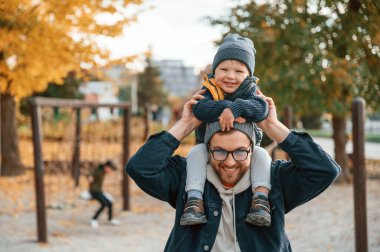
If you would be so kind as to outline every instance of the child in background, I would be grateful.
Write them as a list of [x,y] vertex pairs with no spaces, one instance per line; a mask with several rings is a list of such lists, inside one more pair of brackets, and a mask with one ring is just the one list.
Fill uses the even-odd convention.
[[[191,149],[187,158],[187,175],[186,184],[187,200],[184,212],[180,221],[180,225],[193,225],[206,223],[207,219],[204,213],[203,191],[206,179],[206,170],[209,149],[204,143],[205,123],[219,121],[223,131],[232,129],[234,122],[242,123],[247,122],[260,122],[268,116],[268,104],[257,93],[257,78],[253,76],[255,61],[255,49],[252,41],[236,34],[230,34],[225,37],[214,58],[212,66],[212,73],[206,76],[202,85],[206,91],[203,97],[193,108],[193,114],[204,123],[196,130],[197,144]],[[270,226],[271,222],[270,208],[268,196],[271,187],[270,178],[271,157],[265,150],[259,146],[262,136],[261,130],[255,124],[256,142],[251,148],[252,158],[250,174],[253,194],[251,207],[246,219],[248,223],[260,226]],[[234,187],[234,185],[224,185],[226,189]]]
[[112,161],[109,160],[101,164],[94,169],[91,174],[89,178],[90,182],[89,189],[91,195],[93,199],[97,200],[101,205],[99,209],[96,212],[91,221],[91,226],[96,229],[99,225],[97,219],[106,206],[108,209],[108,220],[110,224],[115,225],[121,224],[120,222],[113,218],[112,208],[113,206],[112,200],[109,199],[102,189],[104,179],[106,174],[110,173],[116,170],[116,167]]

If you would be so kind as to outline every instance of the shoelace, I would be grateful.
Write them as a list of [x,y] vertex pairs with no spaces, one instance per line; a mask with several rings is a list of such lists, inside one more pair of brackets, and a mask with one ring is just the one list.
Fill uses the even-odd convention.
[[198,201],[196,200],[189,200],[186,205],[186,207],[184,210],[185,213],[188,209],[193,208],[197,208],[195,209],[199,208]]

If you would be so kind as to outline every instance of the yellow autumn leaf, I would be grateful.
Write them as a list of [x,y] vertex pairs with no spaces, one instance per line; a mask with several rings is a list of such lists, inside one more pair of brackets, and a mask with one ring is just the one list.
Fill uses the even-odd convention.
[[[105,62],[110,61],[108,52],[100,49],[96,42],[96,36],[105,36],[114,37],[120,35],[124,27],[137,18],[132,14],[126,15],[124,10],[132,4],[139,4],[143,1],[130,0],[121,2],[114,0],[107,1],[103,0],[86,1],[82,0],[48,0],[42,1],[22,0],[0,1],[0,78],[1,92],[9,94],[17,99],[30,95],[34,92],[46,89],[49,82],[61,83],[66,74],[70,71],[79,69],[83,63],[90,66],[96,66],[100,61]],[[105,21],[102,17],[108,17]]]

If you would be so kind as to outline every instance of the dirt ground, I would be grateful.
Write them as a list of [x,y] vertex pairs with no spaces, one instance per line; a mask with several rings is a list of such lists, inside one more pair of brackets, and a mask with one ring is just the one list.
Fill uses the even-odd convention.
[[[99,228],[95,229],[90,227],[89,220],[98,206],[96,202],[79,199],[79,191],[69,193],[75,196],[72,202],[66,193],[61,193],[61,199],[57,198],[56,202],[62,201],[62,195],[69,204],[61,206],[53,204],[51,198],[46,199],[50,206],[47,211],[48,219],[48,244],[37,243],[36,214],[34,208],[34,190],[32,176],[28,175],[16,178],[0,178],[0,252],[69,251],[97,251],[158,252],[163,250],[171,229],[174,217],[174,210],[169,206],[147,195],[131,183],[131,211],[121,212],[121,199],[117,195],[115,206],[115,216],[123,223],[118,226],[111,226],[106,223],[106,213],[101,215]],[[324,193],[312,201],[294,210],[286,216],[286,231],[294,251],[311,252],[337,251],[346,252],[355,251],[353,190],[352,185],[333,185]],[[380,180],[367,180],[367,204],[368,236],[369,252],[380,252]],[[54,190],[50,188],[49,194]]]
[[[45,251],[62,252],[103,251],[144,252],[159,252],[163,250],[174,221],[174,210],[167,204],[144,194],[131,180],[130,187],[130,211],[122,211],[122,201],[120,195],[121,172],[106,178],[104,189],[115,197],[115,217],[122,222],[120,226],[111,226],[107,224],[105,212],[100,217],[100,226],[96,229],[90,228],[90,220],[98,206],[97,202],[80,199],[80,193],[87,188],[88,183],[82,178],[79,188],[73,188],[71,180],[65,174],[58,172],[45,175],[45,198],[47,209],[47,220],[48,244],[37,243],[37,234],[34,179],[32,171],[28,170],[25,175],[17,177],[0,177],[0,252],[36,252]],[[353,191],[352,185],[334,184],[321,195],[312,201],[294,210],[286,216],[286,231],[295,252],[323,252],[327,251],[348,252],[355,251],[354,214]],[[380,179],[368,179],[367,184],[367,202],[368,246],[370,252],[380,252]],[[32,144],[22,144],[24,163],[32,166]],[[177,154],[185,155],[192,144],[184,145]],[[139,144],[134,144],[131,153],[135,153]]]

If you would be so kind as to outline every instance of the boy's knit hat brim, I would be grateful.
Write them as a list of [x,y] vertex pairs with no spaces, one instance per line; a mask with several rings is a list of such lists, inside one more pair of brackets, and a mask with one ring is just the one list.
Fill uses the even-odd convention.
[[[253,146],[255,146],[256,139],[255,138],[255,132],[253,123],[240,123],[234,122],[233,125],[233,129],[240,131],[245,134],[247,135]],[[214,134],[222,131],[219,121],[215,122],[206,124],[206,129],[204,139],[204,144],[208,144]]]
[[250,76],[253,76],[255,65],[255,55],[256,51],[253,43],[251,39],[243,37],[237,34],[228,34],[224,39],[222,43],[218,49],[213,61],[212,68],[213,73],[215,73],[215,70],[220,63],[225,60],[237,60],[243,63],[247,66],[249,73],[250,71]]

